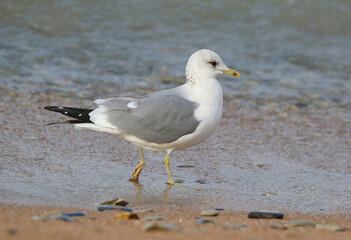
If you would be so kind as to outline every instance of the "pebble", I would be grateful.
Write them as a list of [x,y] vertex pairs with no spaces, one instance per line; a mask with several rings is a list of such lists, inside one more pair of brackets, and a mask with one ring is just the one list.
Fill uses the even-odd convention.
[[215,208],[216,211],[224,211],[226,209],[222,208]]
[[248,216],[249,218],[262,219],[283,219],[284,215],[282,212],[272,211],[251,211],[253,212],[249,212]]
[[287,230],[287,227],[285,226],[281,226],[271,225],[270,228],[278,230]]
[[158,216],[149,216],[142,219],[145,221],[156,221],[163,220],[163,218]]
[[270,165],[264,164],[256,164],[257,167],[261,168],[268,167]]
[[80,212],[75,212],[71,213],[62,213],[59,215],[52,215],[42,218],[38,216],[33,216],[31,219],[31,221],[44,221],[52,219],[55,220],[60,220],[68,222],[72,222],[73,220],[73,218],[82,217],[87,217],[89,216],[84,213]]
[[244,228],[245,228],[248,226],[245,224],[241,225],[232,225],[224,226],[224,229],[229,230],[236,230]]
[[178,229],[179,228],[175,225],[174,224],[162,223],[149,222],[149,223],[144,224],[143,229],[145,231],[177,231]]
[[180,184],[185,182],[183,181],[185,180],[178,179],[173,182]]
[[9,228],[11,229],[8,229],[8,234],[10,235],[14,235],[18,234],[18,230],[13,228]]
[[202,180],[196,180],[195,182],[199,183],[200,184],[206,184],[206,182]]
[[206,216],[216,216],[220,213],[218,211],[212,210],[204,210],[206,211],[202,211],[201,214],[201,215]]
[[75,212],[71,213],[64,213],[60,214],[62,215],[73,218],[74,217],[86,217],[88,216],[84,213],[80,212]]
[[37,216],[33,216],[31,219],[31,221],[38,221],[43,220],[41,217]]
[[202,224],[211,223],[215,224],[215,222],[214,221],[210,219],[199,218],[194,221],[198,224]]
[[115,199],[101,203],[100,205],[112,205],[121,206],[125,206],[129,204],[129,202],[123,199],[118,198],[116,199]]
[[176,167],[183,168],[191,168],[196,167],[194,165],[182,164],[183,165],[179,165]]
[[135,213],[142,213],[155,212],[155,210],[151,209],[143,209],[145,210],[132,211]]
[[267,192],[262,194],[264,196],[277,195],[276,193],[271,192]]
[[139,216],[138,215],[134,213],[128,212],[129,213],[118,214],[120,215],[116,215],[112,218],[117,219],[122,219],[126,220],[139,219]]
[[50,219],[57,220],[61,220],[67,222],[73,222],[73,219],[70,217],[63,215],[50,215],[52,216],[48,216],[43,219],[44,221]]
[[292,220],[294,221],[290,221],[289,226],[297,227],[304,226],[311,227],[315,227],[316,225],[315,223],[311,221],[299,220]]
[[342,227],[341,227],[337,225],[330,225],[320,224],[316,224],[315,227],[315,229],[324,230],[330,230],[336,232],[340,232],[347,231],[350,229]]
[[120,206],[105,205],[101,205],[97,207],[97,210],[100,211],[107,211],[118,210],[130,212],[133,212],[133,210],[129,208]]

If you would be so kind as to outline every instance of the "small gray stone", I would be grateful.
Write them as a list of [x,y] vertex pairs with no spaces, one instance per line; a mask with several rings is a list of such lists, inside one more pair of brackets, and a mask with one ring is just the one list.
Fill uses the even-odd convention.
[[61,220],[67,222],[73,222],[73,219],[70,217],[63,215],[51,215],[46,217],[42,220],[47,220],[51,219],[56,220]]
[[175,224],[161,223],[151,222],[149,223],[144,224],[143,229],[145,231],[177,231],[178,229],[178,228]]
[[287,227],[285,226],[281,226],[271,225],[270,228],[278,230],[287,230]]
[[155,212],[155,210],[151,209],[146,209],[142,210],[134,211],[132,212],[138,213],[142,213]]
[[193,168],[196,166],[187,164],[181,164],[183,165],[179,165],[176,167],[183,168]]
[[212,210],[204,210],[206,211],[202,211],[201,214],[201,215],[206,216],[216,216],[220,213],[218,211]]
[[232,225],[224,226],[224,229],[229,230],[236,230],[244,228],[245,228],[248,226],[245,224],[241,225]]
[[216,211],[224,211],[226,209],[222,208],[215,208]]
[[33,216],[31,219],[31,221],[38,221],[43,220],[41,217],[37,216]]
[[101,203],[100,205],[112,205],[121,206],[125,206],[129,204],[129,202],[123,199],[118,198],[116,199],[115,199]]
[[214,221],[210,219],[199,218],[194,221],[198,224],[202,224],[211,223],[215,224],[215,222]]
[[195,182],[199,183],[200,184],[206,184],[206,182],[202,180],[196,180]]
[[262,219],[283,219],[284,215],[283,213],[275,211],[251,211],[253,212],[249,212],[248,216],[249,218]]
[[316,224],[315,229],[324,230],[328,230],[336,232],[348,231],[350,229],[342,227],[341,227],[337,225],[330,225],[320,224]]
[[277,195],[276,193],[271,192],[267,192],[262,194],[264,196]]
[[156,221],[163,220],[163,218],[159,216],[149,216],[142,219],[145,221]]
[[178,183],[179,184],[184,183],[184,180],[178,179],[174,181],[176,182],[174,183]]
[[315,223],[311,221],[299,220],[292,220],[294,221],[290,221],[289,226],[297,227],[304,226],[311,227],[315,227],[316,225]]
[[133,212],[133,210],[129,208],[120,206],[105,205],[101,205],[97,207],[98,211],[108,211],[119,210],[124,211]]

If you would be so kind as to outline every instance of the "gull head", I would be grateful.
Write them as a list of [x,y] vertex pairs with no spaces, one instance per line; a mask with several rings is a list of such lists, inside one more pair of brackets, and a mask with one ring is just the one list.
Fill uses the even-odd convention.
[[203,79],[212,78],[216,79],[219,75],[224,74],[228,74],[236,77],[240,77],[239,73],[236,71],[227,67],[223,62],[220,56],[216,53],[210,50],[206,49],[201,50],[197,51],[190,56],[185,69],[187,81],[191,83],[191,84],[195,84]]

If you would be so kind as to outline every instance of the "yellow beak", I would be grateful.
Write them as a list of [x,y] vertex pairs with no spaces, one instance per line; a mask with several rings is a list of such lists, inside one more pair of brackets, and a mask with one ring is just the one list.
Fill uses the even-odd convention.
[[240,74],[236,71],[232,69],[227,69],[229,70],[219,70],[221,71],[225,74],[232,75],[232,76],[240,78]]

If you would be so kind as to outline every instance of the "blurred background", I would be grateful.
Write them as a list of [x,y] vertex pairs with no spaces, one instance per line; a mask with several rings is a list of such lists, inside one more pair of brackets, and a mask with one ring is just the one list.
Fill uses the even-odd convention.
[[239,81],[224,77],[222,84],[227,98],[234,99],[250,104],[257,104],[263,101],[276,101],[302,105],[319,104],[325,107],[344,107],[351,103],[351,2],[347,0],[299,0],[240,1],[226,0],[181,1],[173,0],[159,1],[153,0],[115,1],[68,0],[56,1],[42,0],[10,1],[2,0],[0,4],[0,87],[2,92],[13,91],[27,93],[60,93],[81,98],[95,98],[104,96],[139,95],[157,89],[172,87],[184,82],[184,68],[189,55],[198,49],[207,48],[216,51],[223,59],[227,65],[239,71],[242,77]]

